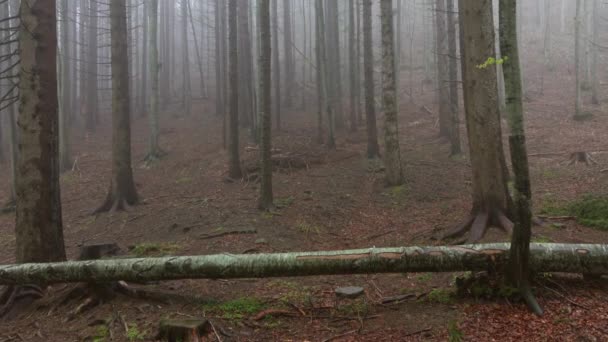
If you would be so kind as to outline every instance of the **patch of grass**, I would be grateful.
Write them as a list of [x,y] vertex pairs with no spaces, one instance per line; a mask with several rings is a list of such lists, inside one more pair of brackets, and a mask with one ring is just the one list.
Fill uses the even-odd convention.
[[246,315],[250,315],[258,312],[264,309],[267,306],[261,300],[251,297],[245,297],[236,299],[220,303],[210,303],[203,306],[204,310],[217,315],[225,319],[234,320],[238,320],[243,319]]
[[559,175],[557,171],[553,169],[543,169],[541,173],[542,178],[547,179],[554,179],[558,177]]
[[453,293],[450,291],[443,289],[433,289],[433,290],[429,292],[425,298],[426,301],[434,303],[449,304],[453,302]]
[[109,335],[109,328],[105,325],[100,325],[102,326],[98,326],[96,332],[95,336],[93,336],[92,341],[95,342],[105,342]]
[[126,336],[129,341],[143,341],[145,338],[145,332],[140,331],[136,324],[134,324],[130,326],[129,325],[126,334]]
[[154,256],[159,256],[171,254],[180,249],[179,245],[166,243],[141,243],[136,245],[132,248],[131,253],[137,257]]
[[365,301],[361,300],[357,300],[350,303],[338,306],[337,309],[337,313],[344,316],[365,316],[369,313],[370,309],[369,305]]
[[538,243],[548,243],[553,242],[551,238],[541,235],[540,235],[533,237],[531,240],[531,242]]
[[542,208],[541,213],[553,216],[574,216],[579,224],[589,227],[596,228],[602,230],[608,230],[608,197],[592,196],[586,196],[565,205],[559,205],[551,204]]
[[432,278],[432,273],[422,273],[424,274],[420,274],[416,277],[418,281],[423,282],[427,282],[431,280]]
[[448,327],[448,341],[451,342],[460,342],[464,340],[464,336],[462,332],[460,330],[456,321],[454,320],[453,320],[449,322]]
[[182,177],[175,180],[175,183],[178,184],[184,184],[192,182],[193,179],[190,177],[189,177],[185,176],[187,177]]
[[312,224],[302,221],[301,221],[297,223],[295,227],[301,232],[307,234],[315,233],[316,235],[320,234],[320,228],[316,225]]

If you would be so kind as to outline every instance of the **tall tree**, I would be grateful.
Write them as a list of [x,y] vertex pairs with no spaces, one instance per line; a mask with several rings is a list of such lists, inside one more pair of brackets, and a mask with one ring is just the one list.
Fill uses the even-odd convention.
[[349,65],[350,101],[350,130],[354,132],[357,130],[357,110],[358,104],[357,93],[359,89],[359,85],[357,81],[357,66],[358,62],[356,54],[356,45],[359,42],[355,40],[355,21],[354,0],[348,0],[349,25],[348,36]]
[[574,116],[577,117],[581,115],[581,84],[580,75],[581,71],[580,62],[581,45],[580,43],[581,37],[582,13],[582,0],[577,0],[576,3],[575,31],[575,55],[574,59],[575,69],[575,105]]
[[315,0],[314,6],[315,6],[315,23],[316,27],[315,30],[316,37],[315,42],[315,54],[317,67],[316,70],[317,94],[317,142],[321,144],[323,141],[323,113],[325,109],[326,95],[326,89],[325,82],[326,78],[325,69],[325,47],[324,16],[322,0]]
[[[88,36],[87,43],[87,59],[88,63],[86,69],[86,102],[87,103],[86,112],[85,125],[88,131],[94,131],[99,120],[98,109],[98,67],[98,24],[99,20],[98,1],[90,0],[88,8],[89,11],[87,20],[88,20],[87,30]],[[81,11],[81,22],[84,14]],[[84,30],[81,25],[81,30]]]
[[126,20],[127,16],[126,5],[126,0],[110,0],[111,44],[112,95],[112,168],[110,185],[108,194],[104,202],[96,211],[97,213],[106,211],[123,210],[130,206],[138,203],[138,197],[133,178],[131,159],[130,97],[129,84],[129,67],[127,51],[127,27]]
[[230,178],[237,179],[242,177],[242,173],[240,164],[239,143],[239,115],[238,110],[239,92],[238,65],[237,8],[237,0],[229,0],[228,4],[229,36],[229,116],[229,139],[228,143],[229,161],[229,167],[228,174]]
[[253,104],[253,93],[252,89],[253,81],[252,59],[250,26],[249,19],[249,1],[240,1],[238,4],[238,25],[239,29],[238,36],[238,48],[239,52],[238,56],[239,74],[239,122],[242,127],[249,127],[252,138],[255,136],[255,126],[253,119],[255,111]]
[[272,54],[273,52],[272,61],[272,72],[273,78],[272,82],[274,86],[274,103],[275,103],[273,111],[275,116],[276,127],[277,131],[281,131],[281,68],[279,56],[278,23],[278,0],[272,0]]
[[57,26],[55,0],[22,0],[20,8],[21,23],[19,33],[20,60],[19,95],[19,116],[18,121],[19,157],[17,163],[18,174],[16,186],[16,259],[18,263],[63,261],[66,257],[64,246],[60,197],[58,153],[58,103],[56,62],[57,58]]
[[[506,106],[510,127],[509,142],[515,181],[514,208],[514,215],[515,223],[510,252],[510,276],[531,309],[536,313],[540,315],[542,311],[532,294],[529,282],[530,273],[529,268],[531,228],[532,217],[531,210],[531,190],[525,134],[523,112],[520,63],[517,33],[517,0],[500,0],[499,8],[500,14],[500,40],[502,54],[510,58],[503,65],[506,95]],[[548,15],[545,21],[550,21]]]
[[391,186],[401,185],[403,182],[403,176],[400,153],[398,128],[395,65],[393,10],[393,0],[384,0],[380,2],[381,12],[382,42],[382,103],[385,119],[385,154],[384,158],[386,170],[386,183]]
[[223,39],[221,27],[222,4],[221,0],[217,0],[214,2],[215,6],[215,21],[214,25],[215,39],[215,83],[216,92],[215,96],[216,112],[216,116],[221,117],[225,115],[225,91],[222,69],[223,58],[222,51],[222,41]]
[[365,104],[367,131],[367,158],[372,159],[380,156],[378,143],[377,132],[375,106],[374,83],[373,56],[372,33],[372,5],[371,0],[363,0],[363,35],[364,45],[363,49],[364,53],[364,82]]
[[[6,75],[2,83],[6,98],[6,112],[3,113],[7,119],[8,140],[10,149],[10,192],[8,201],[3,206],[3,211],[11,211],[15,209],[17,168],[18,150],[16,115],[16,105],[18,98],[15,81],[19,77],[14,66],[16,58],[12,56],[15,48],[15,44],[2,44],[1,50],[3,55],[5,56],[4,61],[0,64]],[[11,29],[17,20],[5,20],[0,25],[2,29],[1,34],[2,40],[9,41],[13,33]],[[11,2],[5,2],[0,5],[0,14],[7,18],[13,17],[13,13],[15,9]]]
[[189,54],[188,31],[188,0],[182,0],[181,3],[182,29],[182,45],[183,49],[182,56],[182,72],[183,77],[182,96],[182,104],[186,114],[188,117],[191,113],[191,84],[190,75]]
[[599,79],[598,75],[599,71],[598,69],[599,49],[598,43],[599,35],[599,1],[593,1],[593,8],[591,16],[592,18],[592,40],[591,47],[592,51],[591,70],[591,85],[592,95],[591,102],[596,105],[599,104]]
[[448,37],[448,47],[449,59],[448,63],[449,71],[449,91],[450,113],[451,120],[450,127],[451,155],[457,155],[461,153],[460,131],[459,96],[458,83],[458,69],[457,48],[457,36],[456,32],[457,20],[457,13],[455,7],[455,0],[447,0],[447,6],[446,11],[447,15]]
[[489,57],[495,56],[495,41],[492,5],[492,0],[481,0],[475,1],[459,0],[459,6],[462,47],[462,60],[465,110],[473,183],[473,206],[471,214],[465,223],[448,232],[444,237],[461,235],[471,227],[468,242],[475,242],[482,238],[487,228],[491,225],[503,228],[509,232],[512,228],[512,223],[508,217],[511,209],[511,201],[507,185],[508,172],[502,144],[502,134],[497,91],[497,70],[494,65],[483,66]]
[[285,56],[284,54],[285,71],[284,75],[285,79],[285,103],[286,107],[291,108],[292,104],[292,100],[294,83],[294,70],[295,68],[294,63],[293,50],[292,31],[291,8],[291,0],[283,0],[283,23],[284,29],[283,31]]
[[148,37],[149,41],[147,45],[149,47],[148,58],[148,72],[150,76],[150,97],[148,115],[150,132],[149,139],[148,154],[146,158],[146,162],[151,162],[160,158],[165,154],[159,146],[159,77],[160,69],[159,62],[158,39],[158,0],[151,0],[146,3],[148,13],[146,13],[148,27],[144,28],[148,33]]
[[439,133],[441,137],[450,138],[450,124],[451,120],[449,98],[449,84],[445,81],[449,74],[448,48],[447,44],[448,35],[446,21],[446,0],[435,0],[435,25],[437,33],[436,46],[437,76],[438,92]]
[[258,68],[259,72],[258,83],[258,92],[259,96],[258,107],[258,112],[260,132],[260,168],[261,174],[260,195],[258,205],[260,209],[268,210],[273,208],[272,171],[271,152],[271,130],[272,126],[271,117],[271,49],[270,10],[270,0],[260,0],[258,3],[258,21],[260,45],[258,55]]
[[[327,24],[326,51],[329,68],[326,70],[328,74],[329,80],[327,84],[328,88],[329,99],[332,103],[331,123],[330,128],[330,134],[333,133],[332,127],[343,128],[344,124],[342,101],[342,85],[341,68],[340,37],[339,38],[340,29],[339,23],[340,17],[338,7],[338,1],[326,1],[327,13],[325,17]],[[329,148],[333,148],[333,144],[328,144]],[[332,134],[331,141],[335,140]]]
[[67,0],[61,0],[61,13],[62,19],[61,26],[61,47],[60,51],[61,57],[60,72],[60,90],[61,98],[59,102],[59,163],[60,171],[65,171],[70,169],[72,165],[70,146],[70,126],[71,106],[72,102],[71,97],[71,85],[72,79],[70,65],[71,51],[69,42],[70,30],[68,15],[68,7]]

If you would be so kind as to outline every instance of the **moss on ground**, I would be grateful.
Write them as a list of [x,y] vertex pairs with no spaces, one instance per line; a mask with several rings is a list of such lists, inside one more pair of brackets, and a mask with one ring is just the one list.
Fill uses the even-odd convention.
[[542,214],[554,216],[574,216],[579,224],[586,226],[603,230],[608,230],[608,197],[596,196],[587,196],[569,203],[565,205],[559,205],[552,203],[545,205],[541,211]]

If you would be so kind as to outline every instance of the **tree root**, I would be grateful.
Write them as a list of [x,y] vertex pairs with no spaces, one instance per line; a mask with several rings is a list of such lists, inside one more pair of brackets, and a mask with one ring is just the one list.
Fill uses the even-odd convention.
[[11,318],[15,316],[18,312],[18,311],[32,303],[34,301],[43,297],[43,290],[39,287],[35,285],[23,285],[21,286],[9,286],[6,290],[0,297],[0,319]]
[[587,166],[597,165],[598,163],[590,154],[590,153],[583,151],[578,151],[570,154],[568,161],[568,165],[578,165],[579,163],[583,164]]
[[111,193],[106,197],[106,199],[103,204],[92,213],[94,215],[105,212],[113,213],[117,211],[129,211],[130,207],[136,205],[139,201],[136,193],[130,196],[123,194],[115,195]]
[[145,166],[149,166],[151,164],[160,160],[165,157],[168,153],[160,148],[158,146],[154,151],[150,152],[144,157],[143,161],[145,164]]
[[501,229],[511,236],[514,224],[502,211],[488,212],[490,211],[481,211],[476,214],[472,214],[461,224],[453,228],[440,236],[440,240],[443,240],[451,238],[460,237],[469,231],[469,236],[467,240],[462,239],[457,241],[457,245],[464,242],[471,243],[475,243],[482,239],[489,227],[493,225]]

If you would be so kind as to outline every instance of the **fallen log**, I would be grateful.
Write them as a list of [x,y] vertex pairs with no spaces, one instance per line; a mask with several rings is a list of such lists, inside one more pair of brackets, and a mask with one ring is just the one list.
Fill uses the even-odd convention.
[[[262,278],[271,277],[385,273],[477,271],[488,270],[502,270],[508,261],[510,244],[505,243],[455,246],[403,247],[313,252],[302,252],[267,254],[228,254],[150,258],[114,259],[7,265],[0,266],[0,285],[65,283],[74,282],[103,282],[120,280],[138,282],[144,282],[161,280],[194,279]],[[568,244],[534,243],[530,245],[530,269],[537,272],[556,272],[592,274],[608,274],[608,245],[594,244]]]

